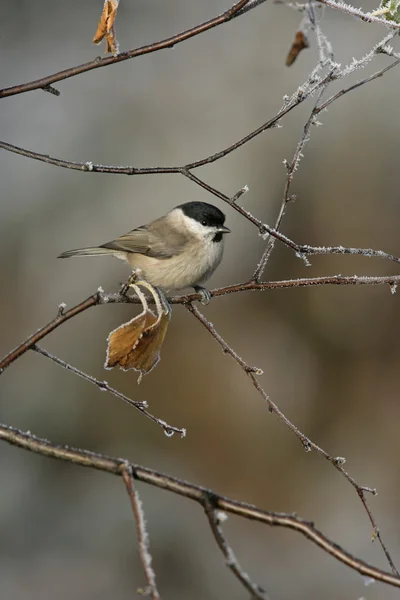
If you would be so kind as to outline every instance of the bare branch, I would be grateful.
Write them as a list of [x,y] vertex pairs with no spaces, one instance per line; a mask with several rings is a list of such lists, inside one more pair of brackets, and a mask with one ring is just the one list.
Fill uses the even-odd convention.
[[153,415],[146,410],[147,406],[147,402],[135,401],[113,388],[105,381],[101,381],[87,374],[40,347],[35,343],[31,348],[31,349],[53,361],[65,369],[73,373],[95,385],[100,389],[104,391],[108,391],[116,397],[121,399],[125,402],[137,409],[149,419],[157,425],[162,427],[167,436],[171,437],[174,433],[178,433],[182,437],[186,437],[186,429],[182,428],[178,428],[170,425],[163,420]]
[[219,495],[208,489],[123,460],[105,455],[67,446],[61,446],[27,433],[5,425],[0,425],[0,440],[32,452],[85,467],[92,468],[119,476],[124,472],[129,463],[134,478],[155,487],[169,491],[197,502],[203,506],[212,495],[215,508],[236,515],[240,517],[276,527],[285,527],[299,532],[337,560],[363,575],[384,583],[400,588],[400,578],[371,565],[349,553],[322,533],[310,522],[302,519],[292,514],[271,512],[259,508],[253,505],[238,501]]
[[[297,168],[301,158],[303,149],[306,143],[309,139],[309,131],[315,119],[316,109],[329,83],[328,81],[320,90],[313,108],[303,130],[302,136],[298,144],[291,163],[286,165],[287,167],[287,175],[281,207],[276,221],[274,229],[279,231],[285,212],[286,206],[289,201],[293,199],[289,194],[291,184],[293,180],[294,174]],[[253,276],[254,281],[259,281],[262,276],[269,259],[274,248],[275,240],[276,238],[271,235],[267,238],[267,245],[255,270]]]
[[[332,96],[322,104],[315,110],[315,114],[318,114],[339,98],[349,92],[354,90],[367,83],[383,76],[387,72],[398,65],[400,62],[400,58],[389,65],[379,70],[373,74],[366,78],[365,78],[346,88],[341,90]],[[380,51],[383,52],[383,50]]]
[[331,0],[317,0],[318,2],[327,6],[358,18],[367,23],[377,23],[382,24],[389,28],[398,29],[400,28],[400,24],[396,23],[397,22],[387,20],[387,19],[376,16],[369,12],[365,13],[360,9],[352,6],[351,5],[341,1]]
[[[253,276],[249,281],[214,290],[211,295],[215,297],[245,291],[306,287],[316,285],[388,285],[392,294],[396,291],[400,275],[385,277],[336,276],[265,282],[260,281],[277,239],[286,245],[308,264],[307,256],[322,254],[349,254],[381,258],[400,264],[400,258],[379,250],[336,246],[324,247],[296,243],[279,231],[286,206],[292,198],[290,192],[293,178],[316,116],[343,95],[381,76],[400,63],[400,55],[386,43],[399,33],[400,24],[381,17],[382,11],[368,13],[338,0],[308,0],[305,5],[295,6],[305,13],[301,26],[316,33],[319,61],[306,80],[291,97],[285,96],[283,105],[276,115],[237,141],[213,154],[182,166],[143,167],[98,165],[90,161],[82,162],[67,161],[15,146],[6,142],[0,142],[0,148],[45,163],[82,172],[140,175],[172,173],[182,175],[229,205],[255,226],[267,243]],[[127,461],[72,448],[59,446],[9,427],[0,425],[0,439],[37,453],[115,474],[122,477],[129,495],[136,521],[140,555],[148,585],[146,592],[155,600],[160,598],[151,564],[146,527],[140,500],[134,485],[135,478],[197,501],[203,506],[213,534],[230,568],[253,598],[266,599],[266,593],[242,570],[223,532],[218,511],[222,510],[271,525],[288,527],[300,532],[338,560],[365,575],[400,588],[400,577],[366,499],[366,493],[377,494],[375,489],[358,483],[344,468],[345,459],[330,454],[302,433],[269,397],[257,379],[262,373],[261,369],[248,365],[226,342],[192,301],[200,299],[199,293],[173,297],[169,302],[184,305],[211,334],[226,354],[230,355],[250,379],[254,387],[269,408],[297,437],[307,451],[314,450],[334,466],[356,490],[372,525],[374,538],[378,539],[395,576],[367,564],[342,549],[307,522],[291,515],[263,511],[250,505],[225,498],[205,489],[132,464]],[[193,170],[224,158],[267,130],[280,125],[280,120],[308,98],[317,97],[290,164],[286,163],[287,173],[282,203],[275,226],[271,228],[236,203],[247,188],[243,188],[233,196],[228,196],[193,174]],[[52,84],[95,69],[168,48],[225,23],[262,4],[266,0],[238,0],[222,14],[196,26],[163,40],[110,57],[100,58],[37,80],[0,90],[0,98],[40,89],[57,96],[61,93]],[[140,299],[122,292],[109,294],[99,291],[67,312],[61,303],[55,318],[28,338],[0,361],[0,373],[29,350],[36,351],[64,368],[130,404],[163,428],[168,436],[176,432],[184,436],[185,430],[170,426],[147,411],[147,403],[134,401],[109,386],[107,382],[98,380],[39,347],[37,343],[65,322],[91,307],[107,303],[138,303]],[[332,48],[315,15],[315,1],[369,22],[379,23],[391,28],[390,32],[363,57],[343,67],[335,63]],[[398,60],[339,92],[322,103],[322,96],[330,83],[351,74],[370,63],[380,52]]]
[[299,439],[306,451],[314,450],[334,466],[349,482],[354,487],[366,510],[374,531],[374,535],[379,539],[381,546],[394,574],[399,577],[399,574],[389,552],[381,537],[376,521],[372,515],[365,498],[365,491],[376,495],[376,489],[358,484],[354,478],[344,469],[345,459],[341,457],[334,457],[308,438],[305,434],[301,432],[295,424],[289,420],[283,412],[279,409],[278,405],[273,402],[259,383],[255,375],[255,369],[249,366],[242,360],[222,337],[216,332],[214,327],[198,309],[196,306],[188,304],[187,308],[202,324],[216,340],[222,348],[224,353],[232,356],[250,379],[256,389],[262,397],[268,406],[269,410],[277,416]]
[[253,583],[247,573],[244,572],[237,560],[235,555],[224,534],[221,525],[221,512],[215,509],[212,496],[204,502],[204,509],[209,522],[210,527],[216,541],[226,560],[226,564],[232,571],[242,584],[251,594],[253,599],[268,600],[268,597],[264,589],[257,584]]
[[[231,285],[210,291],[211,297],[217,297],[229,294],[248,291],[264,291],[268,290],[327,285],[388,285],[393,293],[400,283],[400,275],[384,276],[351,276],[333,275],[333,276],[262,282],[251,281]],[[141,301],[134,296],[127,296],[119,292],[115,293],[105,293],[101,291],[97,292],[67,311],[58,312],[55,318],[26,339],[22,343],[0,360],[0,375],[11,364],[41,340],[64,323],[89,308],[104,304],[130,303],[137,304]],[[171,297],[167,301],[172,304],[187,304],[197,300],[201,300],[201,295],[197,293]]]
[[156,577],[152,565],[152,557],[149,550],[149,539],[141,500],[135,487],[133,469],[129,462],[126,462],[125,468],[122,468],[122,477],[126,487],[131,503],[136,522],[137,536],[141,560],[145,574],[148,586],[148,590],[144,591],[144,595],[151,595],[152,600],[160,600],[160,596],[156,584]]
[[[78,75],[92,70],[128,60],[133,58],[165,49],[169,49],[180,43],[231,20],[234,18],[263,3],[266,0],[258,0],[257,2],[248,0],[239,0],[229,9],[220,15],[182,32],[160,41],[121,53],[116,56],[109,56],[104,58],[98,57],[92,61],[56,73],[30,82],[6,88],[0,90],[0,98],[7,97],[27,92],[33,90],[46,88],[55,83]],[[245,5],[249,5],[247,9]]]

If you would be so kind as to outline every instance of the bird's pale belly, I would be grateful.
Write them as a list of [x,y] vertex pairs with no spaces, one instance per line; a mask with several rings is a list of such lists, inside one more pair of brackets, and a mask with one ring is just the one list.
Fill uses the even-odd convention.
[[140,254],[128,254],[126,259],[133,270],[140,269],[142,273],[142,277],[151,284],[166,290],[178,290],[200,284],[207,280],[212,274],[221,262],[223,251],[223,244],[222,243],[214,243],[204,252],[193,251],[190,256],[187,252],[167,259],[159,259],[150,257]]

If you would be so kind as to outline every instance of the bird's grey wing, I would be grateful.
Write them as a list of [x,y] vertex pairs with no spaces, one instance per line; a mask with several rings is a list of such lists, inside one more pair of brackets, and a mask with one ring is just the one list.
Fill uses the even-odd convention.
[[170,231],[167,239],[160,233],[164,230],[161,223],[159,227],[158,219],[147,225],[141,226],[123,235],[116,239],[101,246],[101,247],[110,249],[121,252],[137,253],[160,259],[167,259],[180,253],[186,240],[186,236],[179,233],[174,230]]

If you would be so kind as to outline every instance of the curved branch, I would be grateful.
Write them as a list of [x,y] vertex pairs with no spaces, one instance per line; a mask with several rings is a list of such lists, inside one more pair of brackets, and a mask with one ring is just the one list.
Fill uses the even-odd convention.
[[276,403],[272,401],[258,381],[255,376],[257,369],[246,364],[219,334],[205,316],[192,304],[188,304],[187,308],[209,332],[216,340],[220,345],[224,353],[230,355],[239,365],[250,378],[255,388],[262,397],[270,410],[273,413],[295,434],[302,444],[306,451],[314,450],[334,466],[354,488],[358,495],[366,511],[373,529],[373,536],[377,538],[388,561],[395,575],[399,577],[399,573],[384,541],[380,533],[377,523],[367,502],[366,497],[366,493],[370,493],[376,496],[376,490],[366,486],[358,484],[356,480],[344,469],[345,459],[342,457],[335,457],[319,446],[304,434],[280,409]]
[[36,344],[30,347],[34,351],[51,360],[60,366],[87,381],[97,386],[100,390],[107,391],[118,398],[137,409],[145,416],[154,423],[163,428],[165,433],[169,437],[176,433],[182,437],[186,437],[186,429],[169,425],[166,421],[155,416],[146,410],[148,406],[147,402],[135,401],[113,388],[105,381],[101,381],[69,364]]
[[[350,276],[334,275],[332,276],[263,282],[249,281],[220,288],[210,291],[211,297],[217,297],[229,294],[248,291],[263,291],[268,290],[328,285],[388,285],[393,293],[400,283],[400,275],[386,276]],[[11,364],[41,340],[64,323],[80,313],[92,307],[104,304],[127,303],[137,304],[141,302],[136,296],[126,296],[120,292],[114,293],[106,293],[99,289],[97,292],[67,311],[59,311],[56,317],[25,340],[0,361],[0,374]],[[187,304],[191,302],[201,300],[201,295],[197,293],[175,296],[167,300],[172,304]]]
[[91,468],[122,477],[128,466],[134,478],[155,487],[163,489],[195,501],[205,507],[212,496],[214,507],[221,510],[246,519],[253,520],[271,526],[283,527],[291,529],[300,533],[336,559],[364,576],[370,577],[378,581],[400,588],[400,578],[371,565],[349,553],[330,539],[315,527],[312,522],[306,521],[292,514],[271,512],[261,509],[256,506],[222,496],[208,489],[167,475],[124,460],[81,449],[57,445],[33,435],[5,425],[0,425],[0,440],[32,452],[85,467]]
[[329,74],[308,90],[294,96],[290,102],[285,106],[273,117],[251,132],[236,142],[216,153],[183,166],[147,167],[120,166],[95,164],[90,161],[83,162],[69,161],[52,157],[48,155],[32,151],[4,142],[0,142],[0,148],[4,149],[17,154],[52,165],[84,172],[133,175],[164,174],[184,173],[190,170],[212,163],[226,156],[267,130],[275,127],[279,120],[312,95],[322,86],[325,86],[329,81],[333,80],[333,75]]
[[171,48],[180,43],[211,29],[229,21],[266,1],[262,0],[253,1],[249,0],[239,0],[229,9],[220,15],[182,32],[174,35],[163,40],[121,53],[116,56],[109,56],[104,58],[98,57],[91,61],[30,82],[5,88],[0,90],[0,98],[12,96],[34,90],[46,88],[57,82],[79,75],[86,72],[113,64],[125,61],[139,56],[159,51],[164,49]]

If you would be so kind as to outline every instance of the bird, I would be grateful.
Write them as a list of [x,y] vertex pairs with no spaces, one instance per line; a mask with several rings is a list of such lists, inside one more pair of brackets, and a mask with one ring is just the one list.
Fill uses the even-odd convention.
[[111,255],[127,262],[133,271],[140,274],[147,283],[165,292],[172,290],[178,291],[190,287],[200,294],[203,303],[207,303],[211,297],[209,291],[201,285],[212,275],[222,260],[224,245],[224,235],[232,230],[224,225],[226,217],[222,211],[214,205],[203,202],[191,201],[177,206],[164,215],[117,238],[98,247],[88,247],[70,250],[62,253],[58,258],[67,258],[80,256]]

